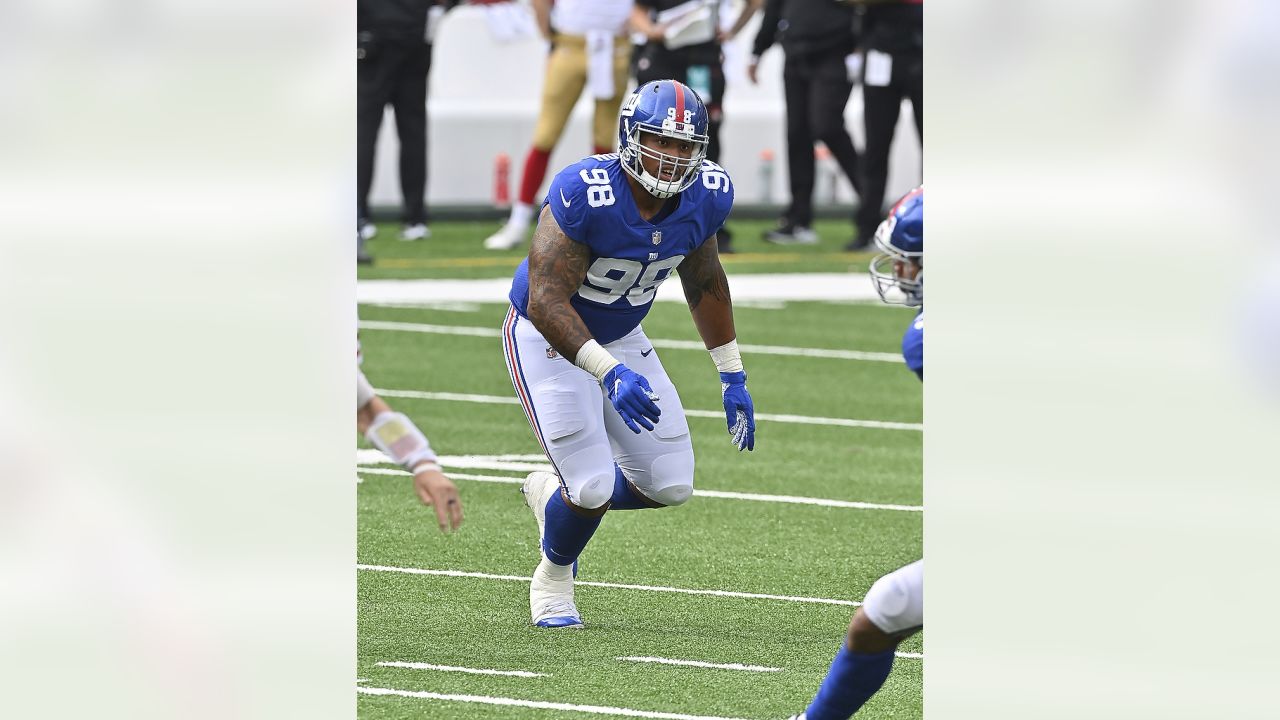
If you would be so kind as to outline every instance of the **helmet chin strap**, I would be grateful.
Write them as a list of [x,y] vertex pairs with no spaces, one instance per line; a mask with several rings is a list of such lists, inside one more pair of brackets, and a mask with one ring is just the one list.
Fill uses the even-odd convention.
[[637,178],[649,193],[658,198],[665,199],[670,197],[680,191],[680,180],[664,181],[650,174],[641,164],[641,168]]
[[664,163],[672,163],[678,171],[682,165],[687,164],[686,170],[677,178],[663,180],[650,173],[643,164],[644,152],[639,149],[639,144],[636,140],[634,144],[629,143],[624,154],[624,166],[631,175],[636,178],[649,193],[660,199],[668,198],[680,192],[690,184],[700,165],[705,151],[699,156],[685,161],[675,157],[658,158],[660,171]]

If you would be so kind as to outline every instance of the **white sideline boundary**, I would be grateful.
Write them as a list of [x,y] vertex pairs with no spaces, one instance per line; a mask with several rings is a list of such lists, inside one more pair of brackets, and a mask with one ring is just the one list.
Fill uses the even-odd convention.
[[[742,353],[882,362],[898,364],[904,361],[899,354],[878,352],[751,344],[740,344],[739,348]],[[482,327],[441,325],[391,321],[370,321],[359,321],[358,327],[363,330],[410,332],[480,337],[500,337],[500,329]],[[704,344],[698,341],[650,338],[653,347],[663,349],[696,350],[707,352]]]
[[[821,302],[844,301],[862,301],[882,305],[869,274],[864,272],[811,273],[735,273],[730,280],[732,297],[736,301],[816,301]],[[510,275],[499,278],[469,279],[372,279],[357,281],[356,299],[359,304],[483,303],[508,303],[512,280]],[[664,281],[658,288],[655,301],[686,304],[681,283]]]
[[[925,427],[920,423],[910,423],[810,416],[787,414],[755,413],[755,419],[783,423],[911,431],[922,432]],[[496,404],[518,405],[519,401],[514,397],[457,393],[375,388],[375,393],[383,397]],[[719,411],[684,409],[686,417],[724,419],[724,411]]]
[[[914,512],[923,512],[923,506],[861,502],[820,498],[694,489],[694,496],[711,498],[857,509]],[[555,471],[549,464],[495,462],[487,464],[477,459],[464,457],[463,462],[455,462],[458,458],[443,456],[437,459],[448,472],[450,478],[483,482],[521,485],[525,479],[521,477],[459,473],[451,471],[454,467],[505,470],[511,469],[518,472]],[[410,477],[410,472],[397,468],[368,467],[373,463],[391,464],[390,460],[377,450],[357,450],[357,481],[360,474]],[[367,453],[377,453],[377,458],[372,457]]]
[[657,720],[747,720],[740,718],[733,718],[640,710],[620,707],[584,705],[557,702],[535,701],[512,698],[438,693],[427,691],[408,691],[389,688],[356,687],[357,693],[368,695],[396,696],[447,701],[485,704],[490,705],[523,707],[527,708],[643,718],[651,718]]
[[760,672],[781,672],[783,668],[733,663],[714,663],[692,660],[683,660],[657,657],[635,656],[623,656],[615,659],[622,661],[694,667],[700,668]]
[[[617,589],[748,599],[770,600],[799,603],[833,605],[855,607],[860,606],[861,602],[837,599],[717,590],[678,588],[672,587],[576,580],[574,584],[578,587],[584,586]],[[531,577],[450,570],[442,570],[362,564],[357,564],[357,569],[362,571],[385,572],[433,576],[511,581],[527,583],[531,582]]]
[[430,663],[398,661],[382,661],[375,664],[380,667],[387,667],[422,670],[427,670],[482,675],[519,677],[525,678],[552,677],[549,674],[518,670],[500,670],[429,664]]

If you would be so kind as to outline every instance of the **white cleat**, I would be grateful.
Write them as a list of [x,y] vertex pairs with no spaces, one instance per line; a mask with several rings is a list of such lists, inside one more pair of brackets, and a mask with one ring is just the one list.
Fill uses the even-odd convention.
[[574,602],[574,584],[572,568],[555,564],[544,556],[533,574],[530,591],[531,620],[535,626],[550,628],[580,628],[584,627],[580,614]]
[[521,490],[525,503],[531,510],[538,524],[539,536],[539,548],[544,534],[545,516],[545,508],[553,493],[560,490],[559,478],[554,473],[537,471],[529,474],[523,484]]
[[489,237],[484,242],[484,248],[491,250],[511,250],[524,242],[527,231],[526,224],[507,222],[500,230]]
[[417,223],[416,224],[406,225],[403,229],[400,239],[404,241],[413,241],[425,239],[431,237],[431,231],[424,223]]
[[539,531],[540,562],[533,575],[530,590],[531,619],[535,626],[554,628],[580,628],[584,626],[574,601],[574,577],[577,563],[570,567],[554,564],[541,553],[541,547],[545,524],[545,507],[554,494],[560,491],[559,479],[555,474],[547,472],[533,472],[528,475],[521,489],[526,504],[531,510],[537,522]]

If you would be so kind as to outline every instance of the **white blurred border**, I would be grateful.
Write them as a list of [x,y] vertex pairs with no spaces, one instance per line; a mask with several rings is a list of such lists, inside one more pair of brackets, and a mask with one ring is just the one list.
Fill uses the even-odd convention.
[[107,2],[17,0],[0,9],[0,227],[0,306],[6,338],[0,350],[0,521],[6,577],[0,595],[8,713],[12,717],[226,718],[350,717],[354,710],[354,521],[350,450],[354,301],[351,193],[354,127],[353,4],[333,2]]
[[1262,272],[1278,245],[1267,211],[1275,191],[1277,16],[1274,2],[978,2],[932,3],[926,13],[927,181],[930,192],[930,372],[926,392],[926,555],[930,561],[925,714],[930,718],[1259,717],[1275,714],[1277,702],[1264,678],[1274,675],[1271,552],[1275,545],[1277,398],[1264,390],[1279,365],[1276,307],[1257,301],[1277,278]]

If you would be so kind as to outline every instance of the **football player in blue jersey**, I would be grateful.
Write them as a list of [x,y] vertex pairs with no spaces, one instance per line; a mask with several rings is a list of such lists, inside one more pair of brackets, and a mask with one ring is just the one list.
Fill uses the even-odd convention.
[[[805,711],[789,720],[847,720],[881,688],[890,672],[898,644],[923,628],[923,559],[883,576],[873,584],[853,618],[845,638],[817,694]],[[923,186],[914,189],[898,201],[878,228],[874,238],[880,253],[871,261],[870,272],[878,293],[884,302],[922,308],[903,337],[903,355],[908,368],[923,380]]]
[[754,411],[737,345],[727,278],[719,260],[715,238],[733,206],[733,187],[725,170],[706,159],[708,115],[701,99],[680,81],[660,80],[641,85],[624,103],[619,116],[619,153],[591,156],[562,170],[551,183],[527,259],[517,269],[510,294],[511,307],[503,326],[504,353],[513,385],[534,433],[556,471],[530,473],[521,490],[539,526],[542,556],[529,588],[532,623],[542,627],[583,627],[574,599],[576,560],[607,511],[679,506],[693,495],[694,460],[689,427],[677,392],[640,325],[662,283],[677,270],[696,327],[719,372],[728,431],[738,450],[754,449]]

